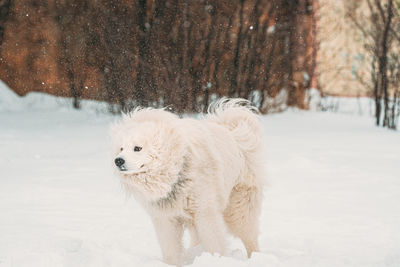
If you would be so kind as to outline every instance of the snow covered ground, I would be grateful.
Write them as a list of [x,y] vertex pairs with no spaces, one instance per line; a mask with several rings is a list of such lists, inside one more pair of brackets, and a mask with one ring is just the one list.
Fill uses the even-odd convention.
[[[247,260],[244,248],[238,240],[231,238],[230,256],[222,257],[201,253],[201,248],[188,251],[185,257],[189,266],[294,266],[298,267],[324,266],[400,266],[400,133],[373,127],[373,118],[331,113],[289,111],[284,113],[262,117],[266,133],[268,180],[261,219],[260,252]],[[1,89],[0,99],[0,267],[73,266],[116,266],[167,266],[160,261],[161,255],[151,223],[147,215],[134,200],[125,197],[117,179],[113,174],[109,150],[108,127],[114,117],[94,110],[91,101],[83,104],[92,107],[80,112],[58,105],[55,98],[37,94],[19,98]]]

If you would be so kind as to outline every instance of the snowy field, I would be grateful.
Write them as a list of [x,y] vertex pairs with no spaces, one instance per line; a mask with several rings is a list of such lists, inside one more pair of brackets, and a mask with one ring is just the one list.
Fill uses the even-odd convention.
[[[351,266],[400,266],[400,133],[373,127],[373,118],[347,114],[289,111],[284,113],[266,116],[262,118],[266,134],[268,181],[261,219],[260,251],[247,260],[244,248],[237,239],[230,239],[230,255],[226,257],[213,256],[202,252],[200,248],[187,251],[185,257],[189,266],[268,266],[308,267]],[[89,107],[83,111],[76,111],[66,107],[58,107],[55,98],[36,94],[20,99],[3,89],[0,93],[0,267],[72,266],[116,266],[167,266],[160,261],[161,253],[149,218],[134,200],[125,197],[117,179],[113,174],[109,147],[108,126],[114,117],[93,111],[94,103],[86,102]]]

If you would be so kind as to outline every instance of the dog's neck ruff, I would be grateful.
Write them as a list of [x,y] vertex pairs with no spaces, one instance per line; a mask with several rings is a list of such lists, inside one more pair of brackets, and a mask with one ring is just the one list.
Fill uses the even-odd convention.
[[189,179],[181,177],[179,177],[177,181],[173,184],[171,185],[171,189],[167,194],[165,197],[160,198],[152,203],[154,205],[162,209],[167,208],[171,208],[173,207],[175,202],[185,186],[185,185]]
[[178,177],[176,181],[171,186],[171,190],[165,195],[167,196],[162,197],[157,200],[153,201],[153,205],[159,208],[172,208],[180,195],[186,186],[190,179],[186,177],[186,173],[188,162],[188,161],[186,157],[184,157],[184,160],[181,171],[178,173]]

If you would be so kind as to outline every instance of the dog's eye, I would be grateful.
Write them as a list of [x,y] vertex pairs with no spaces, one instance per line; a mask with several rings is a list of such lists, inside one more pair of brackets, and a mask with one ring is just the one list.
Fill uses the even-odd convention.
[[136,146],[134,148],[135,153],[136,152],[137,152],[141,151],[142,147]]
[[120,151],[123,151],[123,148],[121,146]]

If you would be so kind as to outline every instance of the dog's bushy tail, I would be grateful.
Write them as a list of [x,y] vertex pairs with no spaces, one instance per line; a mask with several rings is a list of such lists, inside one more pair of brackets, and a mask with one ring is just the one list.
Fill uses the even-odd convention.
[[208,109],[208,117],[210,120],[222,125],[227,128],[233,135],[239,146],[246,157],[253,155],[262,149],[262,144],[263,132],[259,117],[259,112],[257,108],[251,105],[250,101],[239,98],[221,98],[221,99],[211,104]]

